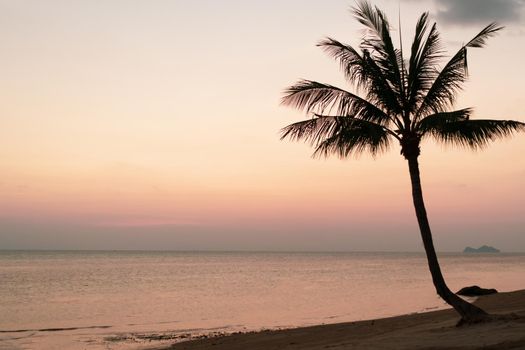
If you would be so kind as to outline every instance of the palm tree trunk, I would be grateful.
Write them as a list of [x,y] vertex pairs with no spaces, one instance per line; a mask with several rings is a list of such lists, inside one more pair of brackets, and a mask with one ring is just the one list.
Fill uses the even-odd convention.
[[451,291],[446,284],[440,269],[436,253],[434,248],[431,231],[428,220],[423,198],[420,177],[418,161],[418,156],[414,155],[407,158],[409,166],[412,188],[413,201],[421,235],[425,250],[429,267],[434,285],[438,295],[450,305],[461,315],[461,319],[460,323],[469,323],[478,322],[486,318],[487,313],[481,309],[462,299]]

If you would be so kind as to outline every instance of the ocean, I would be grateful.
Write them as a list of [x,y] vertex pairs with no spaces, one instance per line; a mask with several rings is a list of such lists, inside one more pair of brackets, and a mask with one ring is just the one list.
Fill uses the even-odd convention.
[[[68,251],[0,251],[0,350],[33,349],[141,349],[204,335],[294,327],[327,323],[345,322],[440,309],[447,307],[434,292],[424,253],[342,253],[231,252]],[[439,255],[444,276],[453,291],[473,284],[504,291],[525,289],[525,254],[479,254],[443,253]]]

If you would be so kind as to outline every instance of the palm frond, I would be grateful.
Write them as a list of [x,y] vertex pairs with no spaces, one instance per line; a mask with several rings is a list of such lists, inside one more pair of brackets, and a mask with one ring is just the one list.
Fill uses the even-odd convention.
[[377,62],[368,51],[365,50],[363,58],[365,62],[367,73],[370,78],[367,85],[368,90],[367,95],[368,100],[380,106],[390,114],[398,115],[402,115],[403,110],[401,92],[392,82],[392,76],[391,72],[383,67],[381,63]]
[[378,124],[364,120],[341,116],[330,116],[316,115],[314,118],[289,125],[281,130],[281,140],[286,138],[297,141],[304,141],[315,147],[314,156],[322,156],[326,157],[334,153],[341,158],[345,158],[353,154],[358,154],[368,152],[374,156],[388,149],[391,142],[390,136],[395,135],[392,131]]
[[450,123],[468,120],[473,111],[471,108],[467,108],[463,109],[449,112],[442,112],[433,114],[426,117],[421,120],[414,125],[414,131],[420,135],[424,135],[427,133],[432,133],[436,129],[442,128],[444,124]]
[[383,110],[390,111],[396,114],[400,112],[401,108],[398,99],[398,95],[394,92],[383,71],[371,57],[367,51],[362,55],[356,50],[352,46],[344,44],[331,38],[327,38],[318,43],[318,44],[324,51],[334,58],[339,61],[341,67],[347,80],[355,86],[358,91],[363,90],[367,91],[367,100],[382,107]]
[[[408,103],[411,112],[414,112],[416,108],[421,102],[420,100],[432,85],[439,73],[437,69],[439,59],[442,59],[442,50],[439,33],[435,23],[429,29],[428,13],[424,13],[419,19],[417,24],[413,43],[411,49],[411,55],[409,61],[408,88],[409,92]],[[424,38],[427,31],[428,35]]]
[[334,39],[328,37],[318,43],[317,46],[321,47],[326,53],[338,61],[343,72],[347,80],[355,84],[357,88],[363,87],[370,78],[367,72],[363,58],[360,53],[351,46],[340,42]]
[[330,85],[308,80],[302,80],[285,90],[285,94],[282,100],[282,104],[294,107],[301,110],[305,110],[308,114],[311,112],[321,114],[335,114],[345,116],[349,116],[373,122],[387,126],[394,121],[391,117],[372,103],[360,97],[345,90]]
[[484,46],[488,38],[494,35],[503,28],[494,23],[492,23],[485,28],[465,45],[461,47],[458,51],[450,60],[441,71],[426,94],[416,114],[416,120],[432,111],[435,113],[445,110],[453,105],[458,91],[462,88],[463,84],[466,80],[468,72],[467,61],[467,48],[478,48]]
[[360,23],[366,27],[379,38],[381,38],[383,29],[385,23],[388,29],[388,21],[385,22],[386,16],[377,7],[373,7],[369,2],[365,0],[357,1],[356,6],[351,8],[351,12],[358,21]]
[[[401,66],[402,59],[400,51],[395,49],[390,33],[390,26],[385,14],[378,8],[372,6],[367,0],[357,2],[356,6],[351,9],[355,18],[368,29],[368,34],[361,41],[360,47],[364,54],[368,54],[373,61],[376,67],[380,69],[385,81],[388,83],[389,87],[394,93],[398,100],[397,104],[401,107],[404,103],[405,87],[401,72]],[[400,114],[402,108],[396,110],[391,108],[390,110]]]
[[441,71],[426,94],[416,114],[416,120],[428,113],[431,112],[437,113],[445,110],[453,105],[455,101],[457,93],[461,88],[466,79],[465,61],[466,57],[466,48],[462,47],[452,58]]
[[454,146],[470,148],[475,150],[486,147],[489,143],[498,139],[510,136],[515,132],[525,132],[525,123],[509,120],[476,120],[464,119],[466,120],[446,121],[440,124],[436,122],[432,127],[427,126],[426,134],[434,137],[439,141],[445,144],[449,144]]
[[477,35],[466,44],[465,47],[477,48],[481,48],[486,45],[486,43],[487,39],[495,35],[496,33],[504,28],[503,26],[499,26],[495,21],[487,26]]

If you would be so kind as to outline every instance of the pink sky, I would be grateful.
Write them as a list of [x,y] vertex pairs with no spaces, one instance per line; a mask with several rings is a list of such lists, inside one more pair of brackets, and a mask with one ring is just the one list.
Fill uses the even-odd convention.
[[[0,1],[3,79],[0,84],[2,125],[0,129],[0,248],[193,249],[421,250],[411,202],[407,167],[397,148],[375,160],[368,156],[344,161],[336,159],[314,160],[309,146],[279,141],[278,129],[305,116],[298,111],[278,106],[283,89],[302,77],[345,86],[337,65],[314,45],[326,35],[354,44],[359,40],[359,29],[347,10],[351,3],[344,1],[245,2],[229,0],[221,4],[211,1],[105,2],[77,1]],[[439,250],[460,250],[466,245],[492,244],[509,251],[525,251],[525,157],[525,135],[518,135],[477,153],[425,143],[421,159],[423,186]],[[508,15],[503,8],[479,8],[464,12],[464,20],[447,16],[447,9],[463,14],[444,0],[402,3],[403,35],[408,43],[418,14],[426,8],[436,15],[450,54],[494,17],[507,27],[503,33],[490,41],[487,49],[469,52],[470,81],[458,102],[458,107],[474,106],[478,118],[525,120],[523,100],[523,75],[517,70],[525,53],[523,7],[512,10],[520,16]],[[397,18],[397,2],[375,1],[393,18]]]

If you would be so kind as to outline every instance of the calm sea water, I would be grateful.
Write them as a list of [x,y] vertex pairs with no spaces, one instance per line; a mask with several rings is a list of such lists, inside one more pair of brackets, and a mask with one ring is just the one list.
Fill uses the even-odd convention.
[[[139,349],[191,335],[288,327],[359,320],[444,308],[443,302],[435,295],[424,255],[417,253],[312,253],[158,252],[0,251],[0,349]],[[525,288],[525,254],[468,255],[462,254],[441,254],[440,259],[445,276],[452,290],[474,284],[506,291]]]

